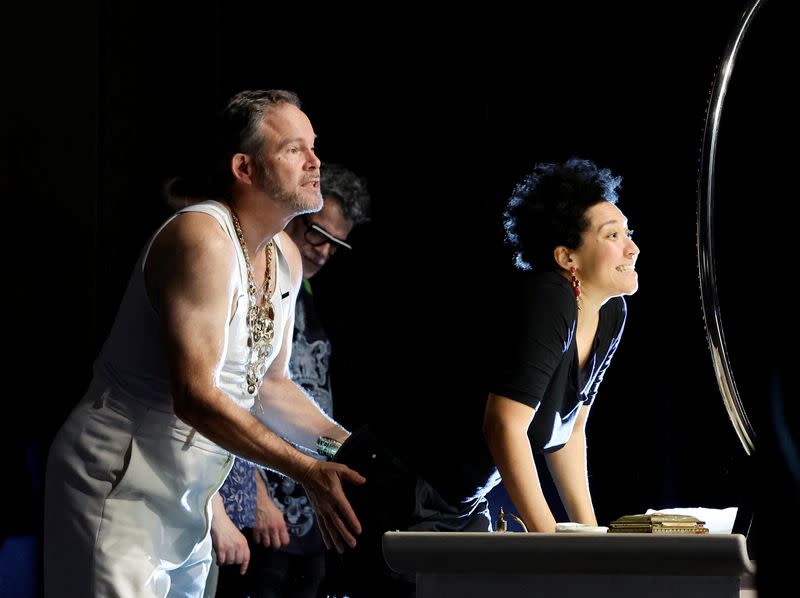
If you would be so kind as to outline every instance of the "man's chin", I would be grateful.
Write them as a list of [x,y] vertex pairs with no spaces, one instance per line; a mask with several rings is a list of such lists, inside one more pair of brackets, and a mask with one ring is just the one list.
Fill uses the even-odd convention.
[[284,197],[281,202],[291,210],[295,216],[310,213],[315,213],[320,211],[323,205],[323,200],[321,195],[317,192],[308,191],[308,192],[301,191],[292,195]]
[[309,192],[303,195],[304,213],[315,213],[320,211],[323,206],[323,198],[319,191],[314,192]]

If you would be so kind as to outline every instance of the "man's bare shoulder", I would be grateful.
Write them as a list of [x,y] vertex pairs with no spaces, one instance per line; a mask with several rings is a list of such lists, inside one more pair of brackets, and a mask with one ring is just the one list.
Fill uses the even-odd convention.
[[147,270],[158,278],[169,277],[183,278],[194,273],[208,276],[228,278],[235,269],[235,248],[228,234],[213,216],[200,212],[185,212],[172,219],[155,238],[148,259]]
[[179,259],[184,256],[196,258],[211,258],[216,255],[220,259],[227,261],[234,255],[235,249],[228,234],[214,217],[206,213],[200,212],[185,212],[172,219],[163,229],[154,241],[153,250],[158,252],[165,251],[175,254],[172,256]]

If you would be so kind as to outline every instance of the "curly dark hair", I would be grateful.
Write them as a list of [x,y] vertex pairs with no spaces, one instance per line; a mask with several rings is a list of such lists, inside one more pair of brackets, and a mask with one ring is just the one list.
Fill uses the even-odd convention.
[[515,263],[518,268],[527,270],[533,267],[554,270],[558,268],[552,253],[557,246],[565,246],[576,250],[581,244],[581,236],[590,223],[586,215],[588,209],[604,200],[616,205],[618,198],[617,192],[623,178],[612,174],[610,170],[597,167],[592,161],[573,157],[561,164],[551,163],[540,163],[516,186],[503,215],[506,242],[515,250]]
[[367,183],[365,179],[358,176],[350,170],[338,164],[330,163],[323,163],[320,172],[320,186],[323,197],[327,198],[331,196],[338,200],[342,208],[345,217],[354,224],[358,224],[368,221],[371,201],[367,188]]

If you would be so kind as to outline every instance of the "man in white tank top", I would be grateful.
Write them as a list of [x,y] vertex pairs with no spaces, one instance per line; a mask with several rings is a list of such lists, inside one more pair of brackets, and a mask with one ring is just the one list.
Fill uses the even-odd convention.
[[282,230],[295,215],[319,211],[322,205],[314,131],[295,94],[280,90],[237,93],[223,113],[222,163],[205,189],[187,187],[186,194],[210,198],[173,216],[152,238],[135,269],[112,330],[96,362],[92,385],[53,441],[47,467],[45,529],[45,592],[47,596],[201,596],[210,562],[210,500],[229,472],[233,454],[284,473],[303,484],[315,509],[325,544],[340,551],[354,545],[361,527],[344,494],[342,483],[364,483],[364,478],[344,465],[322,461],[292,447],[282,437],[313,453],[319,437],[343,442],[350,433],[328,417],[288,376],[295,301],[302,279],[301,256]]

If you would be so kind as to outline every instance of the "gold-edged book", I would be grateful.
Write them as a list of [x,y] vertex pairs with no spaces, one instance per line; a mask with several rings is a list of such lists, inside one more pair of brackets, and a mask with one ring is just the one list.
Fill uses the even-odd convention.
[[665,534],[706,534],[710,531],[704,526],[704,522],[691,515],[668,514],[657,512],[647,514],[627,515],[612,521],[609,525],[608,533],[642,533]]

